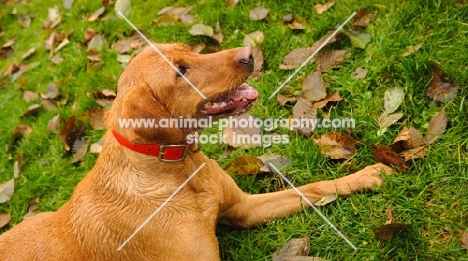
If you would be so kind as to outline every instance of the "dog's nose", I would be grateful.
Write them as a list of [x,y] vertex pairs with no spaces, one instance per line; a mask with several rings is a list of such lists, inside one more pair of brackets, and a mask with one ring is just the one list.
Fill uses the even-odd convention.
[[250,69],[254,68],[253,67],[254,61],[251,50],[249,47],[244,47],[239,51],[237,55],[237,59],[239,63],[239,65],[247,67]]

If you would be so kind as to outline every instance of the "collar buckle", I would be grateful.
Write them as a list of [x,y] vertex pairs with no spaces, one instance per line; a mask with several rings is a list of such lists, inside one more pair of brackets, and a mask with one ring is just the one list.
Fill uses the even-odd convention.
[[[184,160],[186,157],[188,149],[188,145],[184,145],[186,144],[182,145],[161,145],[159,149],[158,159],[165,162],[176,162]],[[164,154],[166,149],[179,149],[177,148],[183,149],[182,153],[179,158],[175,159],[170,159],[164,158]]]

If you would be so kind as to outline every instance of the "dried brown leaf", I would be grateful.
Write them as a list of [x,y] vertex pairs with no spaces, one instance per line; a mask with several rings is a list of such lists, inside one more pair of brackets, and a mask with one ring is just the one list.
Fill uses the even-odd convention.
[[328,2],[324,4],[318,4],[313,7],[316,9],[317,14],[319,14],[319,15],[323,13],[333,6],[335,3],[335,1],[332,1]]
[[413,159],[423,158],[428,155],[428,151],[425,145],[411,149],[406,150],[399,153],[398,155],[402,158],[403,158],[405,162],[410,160]]
[[3,203],[4,203],[10,200],[14,192],[14,179],[12,179],[4,183],[0,184],[0,204]]
[[254,68],[249,78],[250,79],[254,81],[256,81],[260,79],[263,73],[264,67],[264,60],[263,53],[260,46],[256,46],[256,47],[252,49],[252,54],[254,61]]
[[58,96],[59,92],[59,90],[57,86],[53,83],[49,83],[47,86],[46,92],[45,94],[41,94],[41,97],[47,99],[54,99]]
[[352,21],[352,25],[356,27],[366,27],[369,23],[371,19],[371,14],[367,8],[361,8],[353,18]]
[[7,153],[10,154],[13,152],[15,147],[19,141],[23,138],[28,136],[32,131],[31,127],[28,125],[24,124],[22,125],[18,125],[13,131],[12,136],[8,145],[7,146]]
[[250,11],[249,16],[250,20],[254,20],[254,21],[258,20],[262,20],[266,18],[268,14],[268,10],[266,8],[260,7],[256,7]]
[[264,42],[265,37],[263,32],[259,30],[246,34],[243,42],[243,46],[249,47],[252,48],[256,47],[258,45],[262,44],[263,40]]
[[34,104],[30,106],[29,106],[26,112],[21,116],[19,117],[22,118],[29,116],[33,116],[37,115],[41,107],[42,106],[38,104]]
[[299,256],[307,256],[308,253],[310,249],[310,241],[308,237],[304,237],[306,238],[294,238],[290,240],[281,246],[279,248],[276,252],[273,253],[272,257],[273,261],[283,261],[290,260],[287,258],[291,258]]
[[200,23],[198,24],[193,25],[189,31],[190,34],[195,36],[200,35],[205,36],[212,37],[214,33],[214,29],[211,27],[210,26]]
[[48,122],[47,129],[48,132],[56,134],[59,133],[59,126],[60,128],[61,119],[60,115],[56,115]]
[[91,126],[94,130],[101,130],[105,129],[105,125],[103,119],[104,115],[104,111],[101,109],[89,109],[87,113],[89,117],[89,121]]
[[288,102],[294,102],[298,100],[298,97],[296,96],[290,97],[283,95],[279,93],[277,95],[277,100],[281,106],[283,106]]
[[29,201],[28,213],[26,213],[23,217],[23,219],[25,219],[35,215],[36,214],[35,212],[37,209],[39,205],[39,201],[38,203],[37,199],[33,199]]
[[320,200],[314,203],[312,203],[316,206],[324,206],[332,202],[337,201],[335,200],[339,197],[335,194],[331,194],[329,195],[323,196]]
[[[85,136],[83,144],[77,148],[76,152],[73,156],[72,160],[71,161],[72,164],[76,163],[82,160],[86,154],[88,150],[89,142]],[[79,143],[75,143],[74,146],[75,146]]]
[[85,32],[85,43],[88,43],[98,32],[95,30],[91,28],[87,28]]
[[218,43],[222,43],[224,38],[224,35],[222,34],[220,26],[219,21],[217,21],[215,28],[213,32],[212,38],[216,40]]
[[322,100],[322,99],[326,98],[327,94],[328,85],[323,79],[320,72],[311,72],[305,79],[303,83],[302,88],[304,92],[304,97],[309,101],[313,102]]
[[35,48],[32,48],[30,49],[25,53],[21,56],[21,59],[26,59],[30,57],[34,54],[36,50]]
[[424,144],[424,140],[420,132],[416,129],[412,127],[408,128],[404,127],[399,133],[392,143],[392,148],[395,152],[399,153],[405,149],[413,149],[417,147],[421,146]]
[[327,72],[335,67],[340,64],[343,63],[348,53],[346,50],[328,50],[321,53],[316,62],[316,70],[320,72]]
[[361,67],[358,67],[354,73],[353,72],[353,77],[358,80],[360,79],[364,79],[366,76],[368,71],[369,70]]
[[57,102],[51,99],[47,98],[40,97],[41,104],[47,111],[51,112],[55,112],[59,109],[58,108]]
[[404,229],[411,227],[411,225],[409,224],[402,224],[395,223],[391,224],[385,224],[376,228],[373,229],[374,235],[377,241],[384,242],[389,241],[395,238],[397,232]]
[[19,178],[19,177],[23,163],[24,163],[24,153],[21,151],[17,153],[17,158],[14,164],[14,177],[15,179]]
[[102,147],[104,142],[104,140],[102,137],[98,142],[91,144],[89,151],[89,152],[94,154],[98,154],[102,151]]
[[273,153],[269,153],[271,154],[265,154],[259,157],[258,157],[264,164],[264,166],[259,170],[262,172],[273,172],[275,171],[271,170],[269,164],[273,164],[277,169],[279,169],[285,166],[291,165],[292,161],[289,159],[283,156]]
[[447,126],[447,122],[448,120],[445,111],[440,111],[437,115],[431,118],[427,131],[427,133],[424,138],[427,144],[432,144],[439,136],[445,132]]
[[6,214],[2,213],[1,215],[0,213],[0,228],[2,228],[6,226],[11,220],[11,215],[7,213]]
[[88,21],[93,22],[97,20],[104,12],[106,7],[102,6],[101,7],[94,12],[94,13],[89,16]]
[[85,128],[84,124],[80,123],[76,124],[76,116],[72,116],[67,120],[63,129],[61,130],[60,135],[61,139],[64,144],[65,150],[71,153],[78,151],[86,142],[85,132]]
[[333,159],[348,159],[352,157],[355,153],[355,142],[352,138],[347,135],[334,131],[323,134],[323,135],[313,140],[320,149],[323,154]]
[[24,90],[23,96],[23,100],[27,101],[25,102],[30,102],[38,99],[39,98],[39,94],[36,92],[31,91],[27,90],[25,92]]
[[394,222],[394,218],[392,213],[392,209],[391,204],[386,210],[385,212],[387,217],[387,221],[385,222],[386,226],[388,224],[393,224]]
[[378,146],[376,145],[371,147],[372,152],[374,157],[377,161],[387,165],[393,165],[397,167],[402,170],[407,170],[409,167],[409,163],[404,161],[402,158],[400,158],[398,154],[389,147],[385,146]]
[[54,55],[50,58],[53,63],[57,65],[63,62],[63,58],[61,57],[60,53],[58,53]]
[[329,102],[337,102],[342,100],[341,95],[340,97],[339,92],[335,92],[335,93],[329,95],[324,99],[313,103],[312,106],[315,108],[321,108],[325,107],[328,103]]
[[226,0],[225,5],[225,7],[230,7],[235,5],[240,1],[238,0]]
[[293,108],[293,112],[292,119],[289,120],[292,122],[301,123],[300,126],[294,126],[292,123],[289,129],[298,131],[302,136],[309,137],[315,129],[315,126],[311,122],[317,120],[317,109],[313,107],[310,101],[301,96],[298,100]]
[[468,232],[465,232],[465,233],[461,235],[460,242],[461,247],[462,247],[468,250]]
[[456,83],[452,83],[444,82],[445,79],[443,78],[442,73],[438,66],[434,65],[432,69],[431,74],[432,79],[429,87],[427,91],[427,95],[434,100],[444,102],[448,102],[452,100],[455,96],[458,91],[459,85]]

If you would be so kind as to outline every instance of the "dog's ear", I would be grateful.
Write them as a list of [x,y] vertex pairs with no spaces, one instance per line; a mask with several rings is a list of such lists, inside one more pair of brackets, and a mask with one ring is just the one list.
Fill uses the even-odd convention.
[[113,104],[111,109],[106,116],[106,122],[108,127],[117,131],[128,140],[134,143],[141,144],[179,144],[185,141],[184,133],[180,128],[167,128],[159,126],[160,120],[164,120],[168,122],[171,118],[170,112],[163,106],[161,102],[157,100],[151,92],[149,87],[139,86],[133,86],[123,90],[123,92],[118,94],[116,99]]

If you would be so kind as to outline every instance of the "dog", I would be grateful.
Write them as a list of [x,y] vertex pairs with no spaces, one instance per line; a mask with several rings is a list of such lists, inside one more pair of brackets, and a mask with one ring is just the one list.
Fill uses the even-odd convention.
[[[284,217],[300,211],[305,202],[294,190],[285,190],[272,193],[250,195],[241,191],[230,176],[221,169],[216,162],[206,157],[195,143],[187,144],[186,137],[199,130],[187,128],[125,128],[119,125],[119,119],[167,119],[180,117],[201,119],[210,116],[221,118],[245,112],[257,100],[258,92],[244,82],[252,72],[254,63],[250,48],[237,48],[204,55],[192,52],[185,44],[160,44],[156,47],[177,68],[178,72],[152,48],[147,48],[134,57],[122,74],[118,83],[118,94],[111,108],[104,117],[108,130],[104,135],[105,143],[94,167],[76,187],[70,200],[55,212],[40,213],[25,220],[0,236],[0,259],[11,261],[53,260],[82,261],[101,260],[214,261],[220,260],[219,246],[215,231],[217,223],[240,228],[251,228],[275,218]],[[359,191],[382,185],[381,173],[391,174],[391,168],[382,164],[375,164],[353,174],[336,179],[308,184],[297,188],[312,202],[316,202],[326,195],[335,194],[343,196]],[[119,248],[179,187],[180,189],[123,247]],[[200,170],[185,185],[181,186],[198,169]],[[204,99],[194,88],[194,86],[208,99]]]

